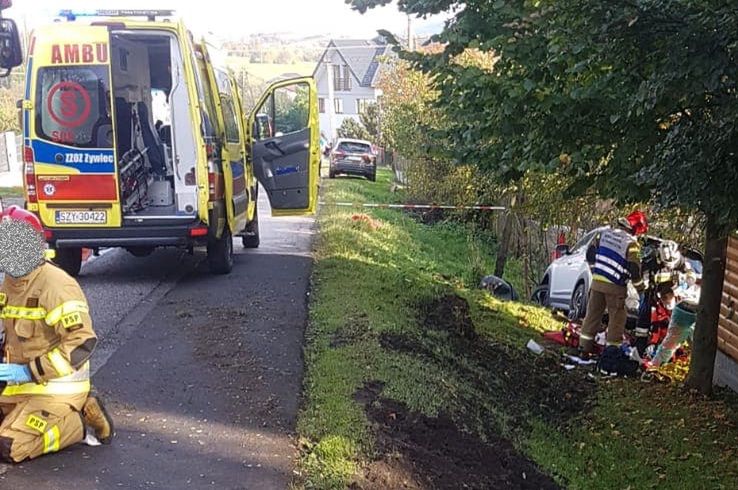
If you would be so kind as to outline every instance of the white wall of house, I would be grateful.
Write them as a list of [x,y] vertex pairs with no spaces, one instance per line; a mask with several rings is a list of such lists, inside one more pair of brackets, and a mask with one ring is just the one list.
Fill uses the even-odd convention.
[[[351,91],[343,91],[329,90],[329,79],[332,83],[332,76],[328,75],[327,70],[329,66],[336,65],[344,66],[344,62],[335,50],[331,50],[316,71],[315,76],[319,99],[324,99],[325,111],[319,114],[321,132],[333,139],[336,135],[337,129],[348,117],[359,121],[358,100],[367,100],[375,103],[377,99],[377,89],[372,87],[362,87],[359,80],[352,74]],[[341,100],[342,113],[336,112],[336,100]],[[328,106],[332,96],[334,110],[330,111]]]
[[22,163],[20,159],[20,155],[18,150],[20,141],[18,136],[13,132],[0,133],[0,138],[2,138],[2,142],[0,142],[0,187],[17,187],[23,185]]

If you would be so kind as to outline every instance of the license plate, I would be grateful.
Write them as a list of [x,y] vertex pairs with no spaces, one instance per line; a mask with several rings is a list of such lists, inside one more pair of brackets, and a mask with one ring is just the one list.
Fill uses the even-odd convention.
[[57,225],[88,224],[107,224],[107,211],[73,211],[75,210],[65,211],[57,210],[55,216]]
[[356,156],[349,156],[348,159],[349,161],[360,162],[362,161],[362,157]]

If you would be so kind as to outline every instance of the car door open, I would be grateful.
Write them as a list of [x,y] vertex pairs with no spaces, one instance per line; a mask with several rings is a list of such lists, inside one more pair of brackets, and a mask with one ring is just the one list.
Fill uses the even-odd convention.
[[251,156],[255,174],[267,194],[271,204],[273,215],[300,215],[313,214],[317,206],[318,172],[320,158],[316,87],[312,78],[307,77],[278,82],[272,85],[262,97],[249,118],[248,127],[251,131]]

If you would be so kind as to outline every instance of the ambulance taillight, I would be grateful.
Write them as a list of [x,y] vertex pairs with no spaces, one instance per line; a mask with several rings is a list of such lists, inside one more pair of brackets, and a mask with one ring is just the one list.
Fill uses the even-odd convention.
[[32,148],[26,145],[23,150],[23,156],[25,180],[25,185],[28,203],[37,203],[38,201],[37,197],[34,158],[34,153]]

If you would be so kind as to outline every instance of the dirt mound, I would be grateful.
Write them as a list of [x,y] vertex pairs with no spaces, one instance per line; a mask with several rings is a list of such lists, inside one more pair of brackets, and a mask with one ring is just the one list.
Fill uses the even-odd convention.
[[446,330],[452,334],[468,340],[476,340],[478,335],[475,329],[471,318],[469,306],[466,300],[456,295],[447,295],[442,297],[420,305],[420,314],[422,319],[422,323],[426,328],[435,329]]
[[470,384],[473,388],[469,394],[460,398],[458,408],[460,413],[481,413],[483,402],[478,395],[483,394],[483,399],[493,401],[515,419],[516,425],[524,425],[531,414],[551,422],[563,423],[579,415],[594,402],[596,385],[587,378],[587,371],[582,369],[565,371],[556,355],[548,354],[537,356],[530,354],[524,347],[514,348],[501,344],[495,344],[479,337],[474,328],[466,300],[457,296],[450,295],[419,306],[419,321],[427,328],[420,337],[384,334],[379,340],[385,348],[420,357],[455,372],[459,378]]
[[542,474],[531,461],[521,456],[507,440],[499,437],[489,438],[485,441],[458,429],[451,417],[444,415],[434,418],[410,411],[403,404],[380,397],[381,384],[369,383],[355,397],[364,404],[368,418],[375,427],[378,459],[367,467],[365,473],[350,487],[356,489],[453,489],[462,488],[479,489],[502,488],[531,489],[554,489],[558,487],[550,478]]

